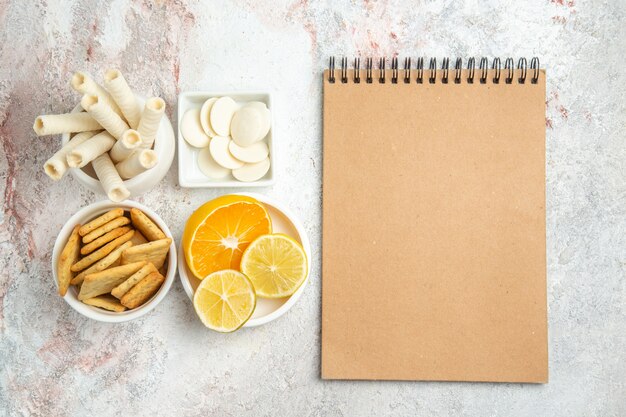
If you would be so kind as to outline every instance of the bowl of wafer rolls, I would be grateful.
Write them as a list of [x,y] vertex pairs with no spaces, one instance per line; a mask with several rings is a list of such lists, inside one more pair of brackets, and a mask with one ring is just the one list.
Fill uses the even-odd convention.
[[52,254],[52,268],[59,295],[78,312],[90,318],[105,322],[124,322],[143,316],[156,307],[168,292],[175,277],[177,266],[176,248],[170,230],[158,215],[147,207],[133,201],[118,203],[103,201],[84,207],[68,220],[57,237]]
[[166,105],[161,97],[144,98],[134,93],[119,70],[109,69],[104,74],[102,85],[94,80],[89,74],[77,72],[72,76],[70,85],[80,96],[79,102],[70,113],[41,115],[35,119],[33,129],[38,136],[61,135],[61,147],[44,163],[44,171],[52,180],[59,181],[68,171],[80,183],[95,192],[106,194],[110,200],[117,202],[144,193],[160,182],[167,173],[172,163],[175,151],[175,138],[172,126],[165,113]]

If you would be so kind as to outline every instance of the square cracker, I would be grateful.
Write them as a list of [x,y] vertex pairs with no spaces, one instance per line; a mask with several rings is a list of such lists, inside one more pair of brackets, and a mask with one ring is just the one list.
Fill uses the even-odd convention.
[[152,272],[144,278],[127,292],[120,301],[122,305],[126,306],[127,308],[132,309],[142,305],[152,297],[159,290],[165,279],[159,272]]
[[139,230],[135,229],[135,234],[134,232],[133,236],[130,241],[134,244],[132,245],[139,245],[143,244],[148,243],[148,241]]
[[144,213],[140,210],[136,208],[132,208],[130,212],[132,224],[149,240],[152,241],[163,239],[167,237],[159,227]]
[[82,258],[79,261],[72,265],[71,270],[74,272],[78,272],[83,270],[87,268],[96,262],[104,258],[112,252],[118,247],[131,239],[133,234],[134,234],[134,230],[130,230],[130,231],[108,243],[97,250]]
[[122,216],[116,218],[92,231],[83,237],[83,243],[86,244],[91,242],[111,231],[119,227],[125,226],[131,222],[127,217]]
[[124,250],[132,246],[131,240],[123,244],[117,248],[107,256],[81,272],[72,279],[71,282],[72,285],[81,285],[86,275],[104,270],[107,268],[119,266],[121,262],[121,255]]
[[80,236],[84,236],[116,218],[123,216],[124,212],[123,208],[115,208],[100,216],[84,225],[85,226],[80,227],[79,232]]
[[80,238],[79,233],[80,225],[77,225],[73,230],[65,246],[62,251],[58,261],[57,268],[58,291],[61,296],[65,296],[66,293],[72,279],[72,275],[71,266],[78,261],[80,253]]
[[151,273],[158,271],[152,263],[148,263],[140,269],[119,285],[112,290],[110,294],[119,299],[120,299],[134,286],[144,278]]
[[106,294],[83,300],[83,303],[93,306],[102,308],[110,311],[117,312],[122,312],[126,310],[126,307],[121,304],[118,299],[108,294]]
[[158,270],[165,262],[172,240],[171,238],[166,238],[140,245],[136,245],[126,250],[122,253],[122,259],[121,263],[125,264],[133,262],[144,261],[152,263]]
[[99,248],[121,236],[125,234],[131,230],[131,227],[123,226],[124,227],[119,227],[105,234],[85,245],[81,249],[81,255],[87,255]]
[[92,298],[102,294],[110,293],[111,290],[123,282],[130,276],[136,272],[145,265],[145,262],[138,262],[107,269],[96,273],[86,275],[77,298],[81,301],[88,298]]

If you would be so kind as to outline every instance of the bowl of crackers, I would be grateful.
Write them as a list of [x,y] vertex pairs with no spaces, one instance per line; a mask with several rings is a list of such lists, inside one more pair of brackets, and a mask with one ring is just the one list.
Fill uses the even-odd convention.
[[118,203],[103,201],[86,206],[73,215],[63,227],[56,240],[52,255],[52,270],[59,293],[72,308],[87,317],[104,322],[124,322],[143,316],[159,304],[166,295],[174,280],[177,268],[176,248],[170,230],[160,217],[153,211],[140,203],[129,201]]

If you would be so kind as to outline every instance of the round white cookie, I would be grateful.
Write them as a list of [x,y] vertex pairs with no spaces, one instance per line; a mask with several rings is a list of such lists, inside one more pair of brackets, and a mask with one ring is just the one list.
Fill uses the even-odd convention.
[[258,101],[251,101],[247,103],[246,102],[245,106],[249,106],[261,109],[261,110],[266,109],[267,109],[267,107],[265,103]]
[[230,130],[232,118],[238,107],[235,101],[229,97],[221,97],[214,102],[210,111],[210,122],[211,126],[217,135],[226,137],[230,135]]
[[210,152],[210,148],[207,147],[202,149],[199,153],[198,158],[198,166],[201,172],[208,177],[214,179],[221,179],[225,178],[230,174],[231,170],[223,167],[216,163],[212,156]]
[[266,107],[264,103],[258,102],[250,102],[244,107],[248,107],[250,106],[257,109],[260,113],[262,117],[262,123],[261,127],[257,141],[264,139],[267,135],[270,129],[271,125],[271,114],[270,110]]
[[249,146],[259,139],[263,127],[263,117],[262,110],[251,106],[244,106],[235,113],[232,119],[231,128],[231,133],[233,141],[237,144],[244,147]]
[[257,142],[245,147],[239,146],[234,140],[229,143],[229,149],[232,155],[237,159],[244,162],[249,163],[256,163],[261,161],[268,157],[269,153],[269,148],[265,142]]
[[206,134],[211,138],[217,135],[213,129],[211,125],[210,118],[210,113],[214,103],[219,99],[216,96],[205,101],[200,111],[200,121],[203,129]]
[[269,171],[270,165],[270,161],[268,157],[262,161],[257,163],[251,164],[246,164],[242,167],[237,169],[233,169],[232,173],[235,178],[240,181],[245,182],[251,182],[256,181],[262,178]]
[[229,150],[229,144],[232,140],[230,138],[222,136],[216,136],[211,139],[209,147],[211,155],[215,161],[221,166],[228,169],[235,169],[240,168],[244,166],[244,162],[240,161],[233,157]]
[[210,138],[205,133],[200,122],[200,109],[190,109],[185,112],[181,121],[180,129],[183,137],[188,144],[194,147],[201,148],[209,145]]

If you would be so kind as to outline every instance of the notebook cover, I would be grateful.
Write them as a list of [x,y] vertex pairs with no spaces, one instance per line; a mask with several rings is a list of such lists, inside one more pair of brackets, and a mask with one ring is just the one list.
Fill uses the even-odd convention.
[[494,84],[491,70],[486,84],[465,82],[466,71],[460,84],[442,84],[439,70],[436,83],[390,83],[391,71],[387,71],[386,84],[379,84],[376,72],[373,84],[366,84],[362,70],[360,84],[353,83],[351,70],[348,83],[328,83],[328,73],[324,73],[323,270],[322,297],[322,377],[328,379],[419,380],[521,382],[542,383],[548,380],[546,285],[545,182],[545,72],[541,70],[537,84],[515,82]]

